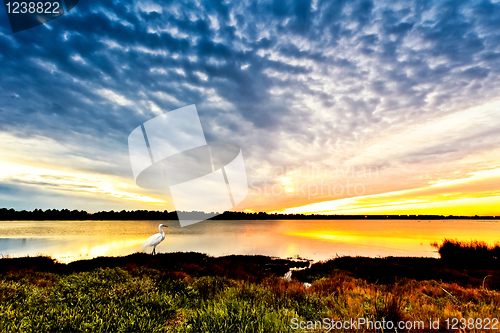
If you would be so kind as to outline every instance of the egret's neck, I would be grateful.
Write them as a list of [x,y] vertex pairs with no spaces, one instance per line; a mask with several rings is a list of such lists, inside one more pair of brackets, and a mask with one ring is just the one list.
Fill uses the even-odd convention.
[[162,229],[160,225],[159,227],[159,231],[161,232],[162,236],[165,236],[165,233]]

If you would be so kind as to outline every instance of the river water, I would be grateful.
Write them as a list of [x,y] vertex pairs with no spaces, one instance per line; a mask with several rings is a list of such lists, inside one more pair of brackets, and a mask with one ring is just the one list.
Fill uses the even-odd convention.
[[157,247],[157,252],[201,252],[216,256],[235,254],[261,254],[284,258],[297,256],[314,260],[324,260],[337,256],[368,256],[372,257],[399,256],[440,257],[431,243],[440,242],[445,238],[457,239],[466,241],[479,240],[494,244],[500,240],[500,225],[499,221],[477,220],[291,220],[237,220],[233,221],[206,221],[182,228],[177,221],[0,221],[0,256],[8,257],[48,255],[62,262],[105,256],[125,255],[137,252],[151,252],[152,248],[143,249],[141,245],[151,235],[158,232],[158,223],[167,224],[165,240]]

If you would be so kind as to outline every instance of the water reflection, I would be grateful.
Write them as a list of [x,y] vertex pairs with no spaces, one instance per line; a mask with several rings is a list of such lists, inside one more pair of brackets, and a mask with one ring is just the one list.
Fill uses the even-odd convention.
[[500,240],[500,223],[483,223],[476,221],[378,221],[350,220],[316,221],[307,220],[303,221],[207,221],[182,228],[177,221],[26,221],[0,222],[0,255],[13,257],[22,256],[49,255],[63,262],[85,259],[101,256],[125,255],[137,252],[151,251],[151,248],[142,249],[141,245],[148,237],[157,232],[159,223],[168,224],[165,240],[157,247],[157,252],[194,251],[206,253],[216,256],[231,254],[261,254],[282,257],[300,256],[316,260],[323,260],[340,255],[385,256],[417,256],[438,257],[436,251],[430,244],[436,241],[440,242],[445,238],[455,238],[467,241],[473,239],[482,240],[492,244]]

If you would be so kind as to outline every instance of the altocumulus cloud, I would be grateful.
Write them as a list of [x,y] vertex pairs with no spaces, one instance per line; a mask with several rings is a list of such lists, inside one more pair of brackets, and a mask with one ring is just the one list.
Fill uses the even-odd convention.
[[[82,1],[68,14],[48,24],[12,35],[5,14],[0,29],[0,130],[22,142],[34,136],[48,138],[67,148],[57,162],[77,170],[130,177],[126,136],[139,124],[163,112],[191,104],[197,104],[208,141],[231,141],[242,145],[248,162],[257,161],[274,165],[302,165],[304,160],[327,164],[346,162],[383,133],[389,133],[446,116],[495,98],[499,82],[500,58],[500,3],[487,1],[320,1],[173,1],[166,3],[159,1],[88,1]],[[430,143],[432,154],[414,148],[398,156],[402,163],[419,163],[449,152],[452,144],[464,148],[464,154],[474,151],[487,151],[498,144],[498,133],[489,129],[475,134],[476,145],[457,136]],[[382,154],[375,159],[380,168],[392,164]],[[75,163],[84,159],[89,163]]]

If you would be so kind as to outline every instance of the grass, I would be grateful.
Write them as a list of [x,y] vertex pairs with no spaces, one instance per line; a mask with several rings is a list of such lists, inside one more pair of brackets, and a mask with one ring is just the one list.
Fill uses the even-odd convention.
[[432,244],[438,251],[442,260],[456,264],[463,263],[469,264],[474,263],[477,265],[499,265],[500,259],[500,245],[498,244],[491,246],[484,242],[475,240],[471,240],[470,242],[465,242],[452,239],[446,239],[440,244],[436,243]]
[[[403,320],[428,322],[428,318],[440,318],[440,331],[446,331],[445,318],[500,318],[500,291],[474,276],[485,274],[483,267],[477,271],[467,270],[472,276],[467,279],[453,277],[462,272],[441,259],[421,258],[339,258],[313,265],[309,268],[294,272],[291,282],[280,278],[289,268],[303,263],[258,256],[233,256],[216,258],[194,253],[178,253],[153,256],[139,254],[116,258],[100,258],[63,265],[45,257],[9,259],[0,259],[0,331],[55,331],[75,331],[218,332],[291,332],[291,318],[308,321],[328,319],[345,320],[362,317],[371,320]],[[410,267],[426,267],[434,277],[416,274]],[[364,269],[371,269],[375,276],[368,276]],[[312,284],[308,289],[303,285],[304,280]],[[438,268],[448,273],[439,275]],[[357,332],[369,331],[361,328]]]

